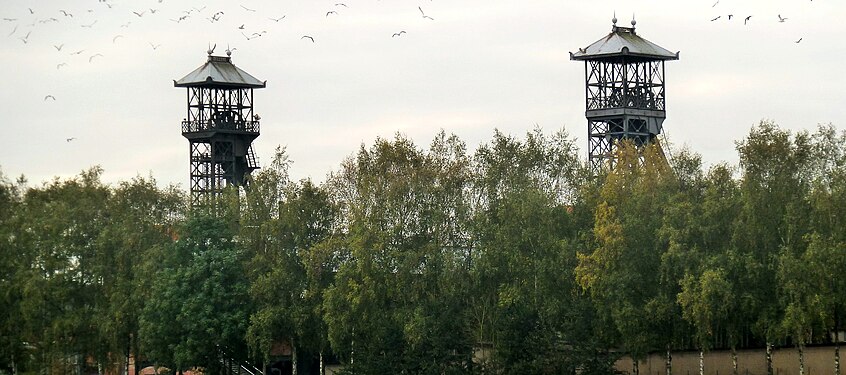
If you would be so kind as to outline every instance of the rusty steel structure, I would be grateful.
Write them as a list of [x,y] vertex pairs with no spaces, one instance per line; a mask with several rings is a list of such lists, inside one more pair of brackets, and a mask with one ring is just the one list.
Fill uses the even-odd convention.
[[174,87],[185,87],[187,95],[187,115],[183,120],[181,126],[182,135],[189,140],[189,167],[191,204],[195,207],[213,203],[227,186],[244,186],[247,182],[247,176],[254,170],[260,168],[251,144],[260,134],[260,117],[254,110],[254,89],[266,88],[266,81],[260,81],[237,67],[231,61],[231,52],[227,50],[227,56],[213,56],[210,48],[207,62],[181,79],[174,81]]
[[611,33],[586,47],[570,53],[571,60],[585,62],[586,117],[588,121],[588,161],[594,172],[613,167],[615,163],[614,154],[616,142],[628,140],[639,146],[655,141],[657,135],[661,133],[666,114],[665,89],[665,61],[679,59],[679,52],[673,53],[637,35],[635,28],[636,21],[632,20],[631,27],[616,26],[617,20],[614,16]]

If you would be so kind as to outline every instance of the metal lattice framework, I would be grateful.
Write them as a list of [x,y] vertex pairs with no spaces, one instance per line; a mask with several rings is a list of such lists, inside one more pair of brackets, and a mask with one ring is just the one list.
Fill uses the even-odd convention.
[[571,55],[571,59],[585,62],[586,117],[588,121],[588,155],[590,164],[595,172],[608,167],[613,168],[616,143],[623,140],[631,140],[637,147],[653,142],[661,131],[666,114],[665,71],[665,61],[678,59],[678,52],[673,53],[637,35],[635,28],[636,22],[632,19],[632,27],[618,27],[616,16],[612,21],[612,32],[605,37]]
[[661,131],[665,113],[664,60],[639,60],[631,61],[625,58],[609,60],[594,60],[585,62],[586,76],[586,116],[588,120],[589,148],[589,161],[594,170],[614,166],[614,151],[615,143],[624,139],[629,139],[639,146],[652,142]]
[[259,136],[260,124],[258,118],[253,112],[253,88],[188,87],[188,116],[182,123],[182,133],[189,141],[190,165],[190,190],[192,204],[196,206],[209,204],[216,201],[225,188],[230,185],[243,186],[249,173],[259,167],[251,145],[252,141]]
[[182,122],[182,135],[189,140],[189,168],[191,201],[194,206],[213,206],[219,197],[228,186],[243,186],[248,183],[247,176],[259,166],[251,144],[260,134],[259,116],[253,110],[253,88],[265,88],[265,83],[236,67],[231,61],[231,52],[227,50],[227,56],[213,56],[210,48],[207,62],[178,81],[174,81],[174,87],[186,87],[187,115]]

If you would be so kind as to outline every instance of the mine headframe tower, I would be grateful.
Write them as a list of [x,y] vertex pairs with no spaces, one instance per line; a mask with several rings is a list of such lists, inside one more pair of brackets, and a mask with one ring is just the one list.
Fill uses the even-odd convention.
[[200,206],[214,203],[227,186],[244,186],[247,182],[246,177],[254,170],[260,168],[251,144],[260,134],[260,116],[254,112],[253,90],[266,87],[266,81],[260,81],[231,63],[231,52],[227,50],[227,56],[213,56],[209,49],[207,62],[181,79],[174,81],[174,87],[185,87],[187,91],[187,117],[183,119],[181,126],[183,136],[189,140],[190,190],[192,206]]
[[617,20],[614,16],[611,33],[586,47],[570,53],[571,60],[585,61],[586,101],[586,117],[588,121],[588,161],[595,174],[605,168],[613,168],[615,164],[614,151],[616,142],[629,140],[639,147],[656,140],[657,135],[661,133],[666,114],[665,99],[665,61],[679,59],[679,52],[673,53],[637,35],[635,29],[636,21],[632,20],[631,27],[621,27],[616,25]]

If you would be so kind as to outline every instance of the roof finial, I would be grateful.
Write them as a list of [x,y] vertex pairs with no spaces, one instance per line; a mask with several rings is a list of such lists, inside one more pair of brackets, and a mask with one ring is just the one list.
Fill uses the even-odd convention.
[[616,11],[614,11],[614,15],[612,19],[612,23],[615,27],[616,26],[617,20],[616,15]]
[[207,53],[210,57],[216,48],[216,44],[213,45],[215,46],[211,46],[210,42],[209,45],[209,50],[208,48]]
[[637,22],[635,18],[635,14],[633,12],[632,21],[631,19],[631,24],[633,28],[635,27]]
[[226,55],[231,57],[232,51],[227,43]]

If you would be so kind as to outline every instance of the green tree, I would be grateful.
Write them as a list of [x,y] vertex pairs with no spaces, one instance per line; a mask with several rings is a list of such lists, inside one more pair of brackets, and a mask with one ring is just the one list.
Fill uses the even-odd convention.
[[150,296],[145,305],[139,322],[141,351],[151,360],[178,370],[199,366],[213,373],[218,373],[223,358],[244,358],[246,354],[246,343],[244,339],[251,308],[248,292],[249,284],[245,273],[243,251],[235,240],[229,219],[200,215],[189,218],[182,227],[177,241],[163,248],[154,256],[160,268],[155,274]]

